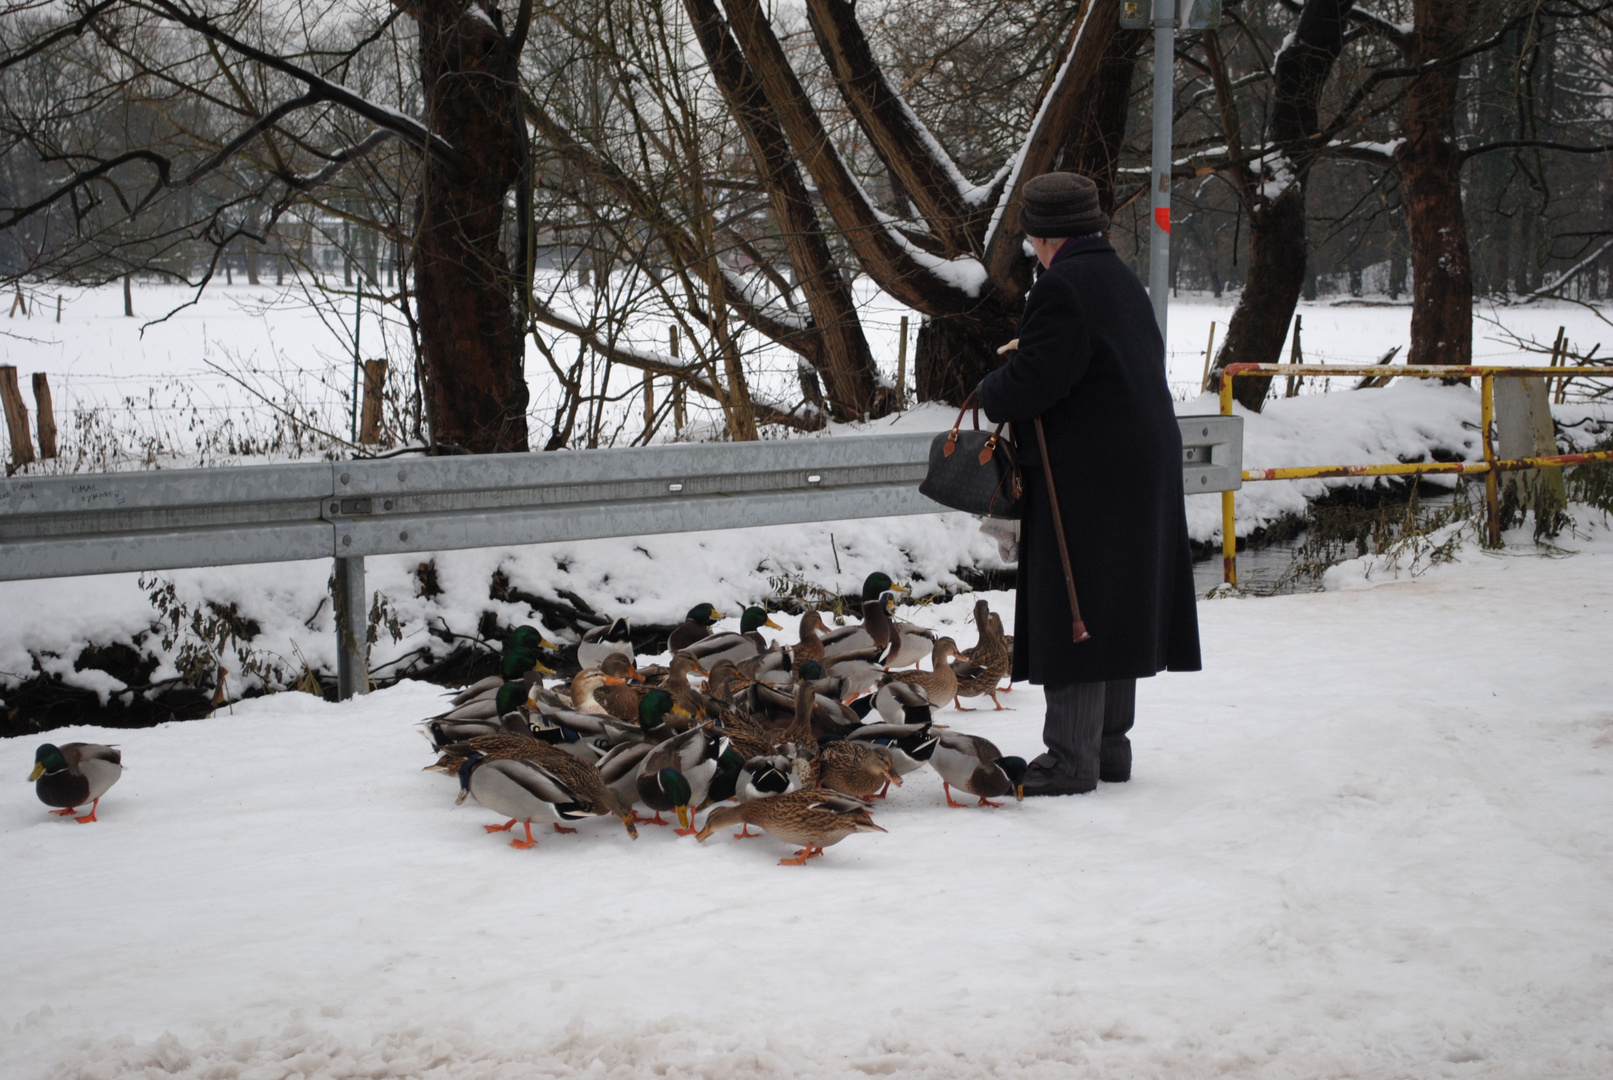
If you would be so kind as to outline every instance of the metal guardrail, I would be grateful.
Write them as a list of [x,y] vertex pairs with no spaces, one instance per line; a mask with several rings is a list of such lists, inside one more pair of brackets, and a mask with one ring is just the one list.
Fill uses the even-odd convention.
[[[1463,379],[1477,376],[1481,383],[1481,433],[1483,461],[1475,462],[1404,462],[1391,464],[1304,466],[1243,471],[1242,480],[1251,481],[1359,476],[1400,476],[1430,474],[1482,474],[1485,478],[1488,541],[1493,546],[1500,546],[1499,499],[1497,477],[1499,473],[1586,464],[1613,460],[1613,452],[1601,451],[1566,455],[1545,455],[1498,459],[1495,448],[1495,379],[1613,378],[1613,367],[1424,366],[1410,365],[1297,365],[1234,363],[1221,370],[1219,402],[1223,418],[1233,413],[1233,380],[1240,376],[1261,375],[1295,378],[1342,376],[1346,377]],[[1224,583],[1236,586],[1235,496],[1231,487],[1222,491]]]
[[[364,691],[365,557],[369,556],[946,511],[918,492],[934,432],[751,443],[681,444],[631,449],[440,458],[404,458],[49,477],[11,477],[0,483],[0,580],[335,558],[340,697]],[[1189,493],[1226,491],[1241,485],[1242,418],[1199,416],[1178,418],[1184,441],[1184,483]]]

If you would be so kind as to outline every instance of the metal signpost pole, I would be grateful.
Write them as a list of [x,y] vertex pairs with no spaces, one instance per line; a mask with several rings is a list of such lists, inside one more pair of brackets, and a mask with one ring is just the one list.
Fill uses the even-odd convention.
[[1174,45],[1177,21],[1173,3],[1166,0],[1155,4],[1154,37],[1153,139],[1151,179],[1152,223],[1149,232],[1149,294],[1161,338],[1166,338],[1168,309],[1171,194]]
[[1120,0],[1120,25],[1129,30],[1153,29],[1154,35],[1154,68],[1151,191],[1152,221],[1149,230],[1149,295],[1161,338],[1166,338],[1170,276],[1171,180],[1173,160],[1172,127],[1174,104],[1174,49],[1177,28],[1202,29],[1218,27],[1221,16],[1221,0]]

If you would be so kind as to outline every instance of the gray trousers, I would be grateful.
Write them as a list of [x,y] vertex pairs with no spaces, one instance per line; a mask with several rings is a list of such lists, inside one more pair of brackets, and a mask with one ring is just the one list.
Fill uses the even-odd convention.
[[1076,683],[1045,688],[1047,707],[1043,738],[1048,750],[1031,763],[1035,772],[1069,779],[1118,781],[1130,778],[1131,750],[1128,734],[1134,723],[1136,684],[1134,679]]

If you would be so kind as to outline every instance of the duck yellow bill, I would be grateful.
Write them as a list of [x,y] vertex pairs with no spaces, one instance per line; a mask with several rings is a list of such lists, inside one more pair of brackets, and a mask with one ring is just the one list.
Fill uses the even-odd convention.
[[770,628],[783,630],[781,625],[775,622],[770,617],[765,620],[763,625]]
[[674,808],[676,814],[679,822],[680,828],[687,829],[691,828],[690,819],[690,813],[688,805],[684,804]]
[[33,782],[43,775],[44,770],[43,763],[36,762],[27,779]]
[[[550,675],[556,674],[555,671],[540,661],[534,660],[531,670],[535,670],[541,674]],[[549,645],[550,649],[555,646]]]
[[890,586],[891,590],[910,595],[911,591],[910,587],[904,586],[893,582]]
[[1024,797],[1023,792],[1023,785],[1015,785],[1015,795],[1016,801],[1022,802]]

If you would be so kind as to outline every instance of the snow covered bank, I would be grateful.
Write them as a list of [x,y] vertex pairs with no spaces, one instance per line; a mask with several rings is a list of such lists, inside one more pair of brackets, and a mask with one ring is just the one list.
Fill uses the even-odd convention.
[[[979,535],[975,520],[961,513],[525,546],[515,548],[370,558],[368,587],[383,596],[398,638],[379,626],[371,667],[384,679],[446,655],[460,642],[486,636],[487,619],[504,626],[539,621],[540,613],[523,601],[490,598],[490,584],[499,572],[517,592],[550,601],[576,596],[599,612],[627,616],[639,625],[675,623],[698,600],[733,611],[768,598],[803,592],[849,593],[875,568],[915,585],[919,599],[960,588],[959,571],[1005,570],[995,543]],[[14,614],[0,624],[0,696],[39,675],[60,676],[66,686],[126,700],[176,676],[187,636],[169,642],[152,628],[159,615],[136,574],[0,584],[0,607]],[[1480,458],[1478,392],[1468,387],[1399,380],[1385,389],[1308,395],[1272,402],[1262,414],[1245,414],[1245,462],[1251,467]],[[268,682],[291,686],[306,662],[316,673],[335,671],[335,639],[327,588],[327,561],[171,572],[159,575],[190,613],[228,605],[259,630],[230,661],[234,695]],[[1372,485],[1373,478],[1248,483],[1236,498],[1238,530],[1242,536],[1295,513],[1336,485]],[[929,404],[870,424],[835,425],[817,438],[945,429],[956,411]],[[1606,434],[1613,404],[1556,406],[1565,441],[1583,447]],[[1195,495],[1186,500],[1190,535],[1205,545],[1220,540],[1220,499]],[[142,679],[83,654],[91,645],[147,656]],[[1177,405],[1182,415],[1217,411],[1216,398],[1206,395]],[[439,593],[423,587],[418,568],[429,561]]]
[[[7,978],[0,986],[0,1074],[21,1078],[646,1077],[1098,1077],[1601,1077],[1613,1072],[1613,970],[1605,913],[1613,885],[1613,666],[1613,538],[1600,528],[1569,557],[1470,553],[1415,580],[1362,591],[1202,603],[1206,672],[1149,679],[1140,688],[1136,780],[1088,797],[949,811],[933,773],[915,773],[875,816],[890,834],[852,837],[806,868],[777,867],[781,844],[714,837],[703,845],[648,828],[637,842],[603,819],[519,853],[479,828],[492,815],[453,803],[452,781],[417,771],[429,758],[409,723],[442,700],[438,689],[411,683],[338,707],[295,693],[244,703],[216,719],[117,734],[129,769],[91,826],[49,817],[20,780],[0,807]],[[1036,749],[1042,701],[1023,685],[1006,698],[1014,712],[938,715],[1017,754]],[[0,741],[0,775],[24,776],[37,739]],[[962,600],[923,609],[921,617],[972,641]],[[703,590],[691,565],[683,592]]]

